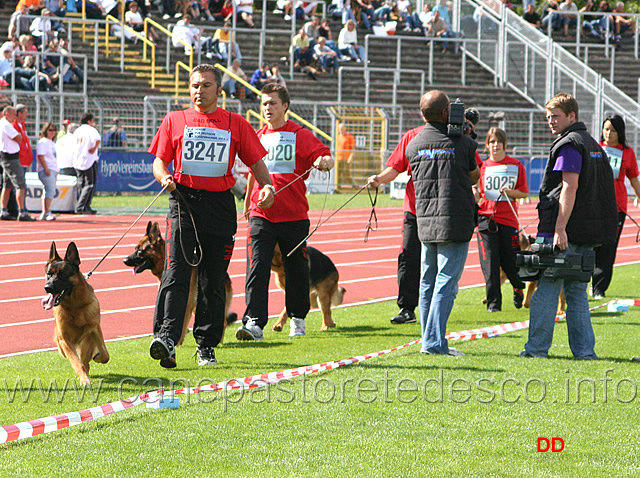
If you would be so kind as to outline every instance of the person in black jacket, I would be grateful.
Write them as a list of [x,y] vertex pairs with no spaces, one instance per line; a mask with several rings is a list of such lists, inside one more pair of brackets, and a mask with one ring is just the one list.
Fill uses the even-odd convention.
[[[547,121],[552,133],[558,135],[551,148],[540,191],[540,201],[538,205],[539,224],[536,242],[551,244],[561,250],[569,249],[576,253],[592,250],[594,246],[615,241],[617,224],[616,204],[612,169],[605,153],[595,139],[588,133],[584,124],[578,120],[579,105],[575,98],[569,94],[561,93],[550,99],[545,106]],[[521,356],[530,357],[547,357],[552,342],[557,303],[561,288],[565,293],[567,304],[567,327],[570,348],[575,358],[584,359],[598,359],[595,350],[595,337],[591,321],[586,289],[588,281],[584,282],[570,279],[549,279],[542,274],[538,282],[538,287],[531,300],[529,335]]]
[[446,326],[458,289],[458,282],[465,264],[470,240],[477,222],[477,212],[471,185],[478,181],[480,174],[475,157],[477,143],[467,136],[450,137],[447,133],[449,110],[449,99],[443,91],[433,90],[426,93],[421,99],[420,106],[426,125],[406,147],[406,156],[411,168],[415,189],[418,236],[422,244],[422,272],[419,290],[419,309],[422,334],[422,353],[433,354],[465,355],[449,347],[445,338]]

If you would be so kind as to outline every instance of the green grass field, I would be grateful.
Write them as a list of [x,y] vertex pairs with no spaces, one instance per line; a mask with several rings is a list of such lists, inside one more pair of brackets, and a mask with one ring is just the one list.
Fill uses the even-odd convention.
[[[639,333],[640,311],[633,308],[629,312],[609,314],[603,308],[592,314],[600,361],[576,361],[571,358],[565,324],[558,322],[550,359],[526,359],[518,357],[527,337],[527,329],[489,339],[451,343],[468,355],[461,357],[422,355],[417,344],[362,363],[246,392],[213,392],[182,397],[178,410],[152,410],[141,406],[65,430],[0,446],[2,476],[140,476],[148,473],[189,476],[288,477],[344,476],[585,477],[640,477],[639,448],[640,400],[637,389],[640,365],[628,360],[640,354]],[[309,315],[306,338],[292,338],[266,329],[264,343],[239,343],[228,329],[225,344],[217,349],[218,367],[197,367],[192,335],[177,352],[178,369],[166,371],[147,355],[150,338],[108,344],[111,362],[92,365],[93,391],[83,394],[68,361],[53,351],[0,360],[0,426],[96,406],[159,388],[176,389],[371,353],[410,342],[419,337],[419,324],[392,326],[388,320],[397,311],[394,301],[371,305],[337,309],[333,315],[339,327],[326,333],[316,332],[322,321],[319,312]],[[502,313],[487,314],[479,301],[485,292],[479,288],[460,291],[447,330],[454,331],[528,319],[528,311],[506,307]],[[638,266],[617,267],[609,297],[637,298],[640,272]],[[536,453],[537,437],[562,437],[566,446],[561,453]],[[45,393],[55,383],[59,392]]]

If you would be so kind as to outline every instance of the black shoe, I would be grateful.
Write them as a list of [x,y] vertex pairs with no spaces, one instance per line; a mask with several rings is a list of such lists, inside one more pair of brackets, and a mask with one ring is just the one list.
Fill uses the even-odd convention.
[[390,319],[391,323],[396,324],[401,324],[416,323],[417,320],[414,312],[408,309],[402,308],[396,316]]
[[159,338],[155,338],[150,345],[150,355],[153,359],[160,360],[160,365],[165,368],[175,368],[177,364],[175,358],[175,350],[173,341],[169,338],[165,339]]
[[640,357],[635,357],[630,360],[633,362],[640,362]]
[[97,211],[93,209],[89,208],[86,211],[85,209],[85,214],[92,215],[98,214],[97,213]]
[[199,346],[197,350],[198,360],[198,365],[200,366],[213,365],[217,365],[217,361],[215,355],[215,351],[214,347],[208,346],[210,347],[204,346]]
[[524,297],[523,290],[521,289],[514,289],[513,300],[514,306],[518,309],[522,308]]
[[0,220],[7,221],[16,221],[17,219],[17,217],[9,214],[7,213],[2,213],[0,216]]
[[29,222],[36,221],[36,219],[31,216],[27,213],[23,213],[18,216],[18,221]]

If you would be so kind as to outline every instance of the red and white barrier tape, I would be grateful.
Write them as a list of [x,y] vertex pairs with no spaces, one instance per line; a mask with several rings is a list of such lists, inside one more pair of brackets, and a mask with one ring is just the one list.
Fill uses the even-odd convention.
[[[0,427],[0,443],[5,443],[67,428],[123,411],[164,396],[180,395],[227,390],[251,389],[277,383],[284,380],[334,369],[354,364],[377,357],[420,343],[419,339],[400,346],[377,352],[340,360],[251,376],[238,379],[234,379],[194,388],[180,389],[173,391],[158,390],[89,409],[57,415]],[[451,332],[446,335],[447,340],[470,340],[496,336],[509,332],[520,330],[528,327],[530,321],[520,321],[511,323],[457,332]],[[640,300],[613,300],[604,304],[590,308],[592,310],[605,307],[614,302],[624,305],[633,306],[640,306]],[[555,317],[560,321],[565,315]]]

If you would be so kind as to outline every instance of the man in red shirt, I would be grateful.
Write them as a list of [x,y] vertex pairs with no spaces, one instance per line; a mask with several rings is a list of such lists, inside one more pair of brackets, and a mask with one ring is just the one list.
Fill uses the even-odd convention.
[[237,330],[236,338],[240,340],[263,340],[263,330],[268,320],[268,290],[271,264],[276,241],[281,249],[286,275],[286,305],[291,325],[290,336],[305,335],[305,318],[310,308],[309,295],[309,270],[306,255],[306,243],[287,256],[309,233],[308,206],[305,181],[312,166],[323,171],[329,171],[334,165],[329,148],[320,141],[308,130],[296,123],[284,119],[290,103],[288,89],[276,83],[271,83],[262,88],[261,105],[267,125],[258,131],[258,137],[269,153],[265,161],[279,197],[272,208],[265,210],[259,204],[259,191],[253,190],[250,179],[245,202],[245,213],[249,212],[250,207],[247,274],[245,292],[247,306],[243,320],[244,325]]
[[[155,178],[171,193],[167,221],[166,263],[158,294],[154,319],[154,339],[150,347],[150,355],[166,368],[176,367],[174,344],[180,339],[187,302],[192,267],[198,267],[198,297],[193,334],[198,346],[198,365],[217,365],[214,349],[224,333],[225,277],[233,249],[237,226],[235,201],[229,189],[236,183],[231,171],[236,154],[251,170],[262,188],[256,192],[256,203],[265,210],[274,203],[274,191],[267,168],[262,160],[266,153],[250,124],[241,116],[217,107],[217,99],[221,92],[221,72],[212,65],[202,64],[195,67],[190,75],[190,92],[193,108],[169,113],[164,119],[149,149],[154,156],[153,171]],[[173,164],[173,175],[168,169]]]
[[20,150],[19,157],[20,163],[23,168],[30,168],[33,162],[33,153],[29,137],[26,131],[25,123],[28,116],[28,110],[26,105],[22,104],[16,104],[16,118],[12,123],[15,129],[21,134],[22,138],[20,145]]

